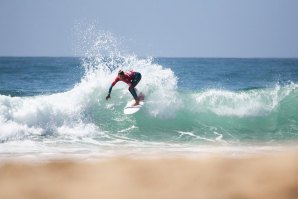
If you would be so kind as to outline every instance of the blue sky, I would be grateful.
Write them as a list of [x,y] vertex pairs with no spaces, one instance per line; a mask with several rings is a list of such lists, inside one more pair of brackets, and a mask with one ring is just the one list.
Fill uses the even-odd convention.
[[129,50],[140,56],[191,57],[298,57],[298,1],[294,0],[194,0],[114,0],[14,0],[0,0],[0,56],[75,56],[75,47],[74,28],[78,22],[87,24],[96,24],[97,29],[111,32],[121,39]]

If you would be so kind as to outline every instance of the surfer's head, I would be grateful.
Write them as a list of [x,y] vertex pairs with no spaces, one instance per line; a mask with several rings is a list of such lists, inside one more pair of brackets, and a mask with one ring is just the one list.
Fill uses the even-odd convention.
[[120,70],[118,72],[118,76],[120,79],[121,81],[124,77],[124,71]]

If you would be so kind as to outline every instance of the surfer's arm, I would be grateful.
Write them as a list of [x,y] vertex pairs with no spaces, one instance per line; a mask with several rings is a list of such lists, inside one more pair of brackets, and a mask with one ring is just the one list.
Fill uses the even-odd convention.
[[120,80],[119,77],[116,77],[114,81],[112,83],[109,89],[109,94],[110,94],[114,85]]
[[110,96],[113,86],[113,84],[111,84],[111,87],[110,85],[108,96],[107,94],[106,99],[107,101],[110,97]]
[[113,87],[119,80],[119,79],[117,76],[116,78],[111,85],[109,89],[109,92],[107,96],[106,95],[106,99],[107,101],[110,97],[111,92]]
[[112,83],[109,89],[109,95],[111,92],[113,87]]
[[110,85],[108,96],[107,94],[106,99],[107,101],[110,97],[110,96],[113,86],[113,84],[111,84],[111,87]]

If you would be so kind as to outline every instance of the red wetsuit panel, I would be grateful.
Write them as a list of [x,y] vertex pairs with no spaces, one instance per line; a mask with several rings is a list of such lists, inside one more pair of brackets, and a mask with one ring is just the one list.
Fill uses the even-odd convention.
[[113,82],[112,85],[113,87],[118,81],[122,81],[128,84],[130,88],[132,80],[134,76],[134,72],[132,71],[128,71],[124,73],[124,78],[123,80],[119,80],[121,79],[117,76]]

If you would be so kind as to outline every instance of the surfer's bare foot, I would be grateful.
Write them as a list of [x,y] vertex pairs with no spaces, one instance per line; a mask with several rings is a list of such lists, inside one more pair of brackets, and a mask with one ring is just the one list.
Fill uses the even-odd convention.
[[136,101],[133,106],[135,106],[139,105],[139,100],[136,100]]

